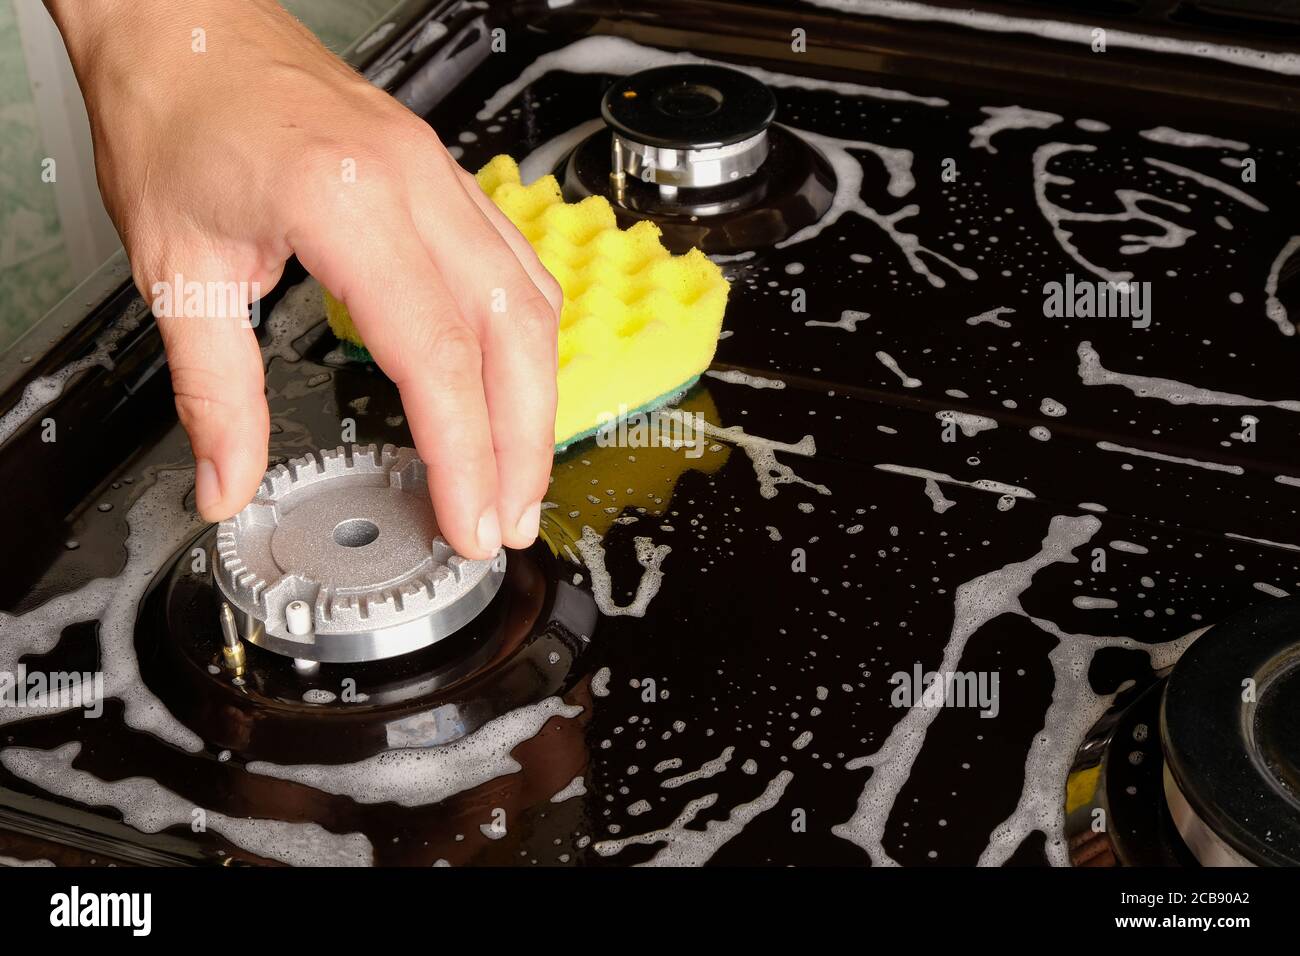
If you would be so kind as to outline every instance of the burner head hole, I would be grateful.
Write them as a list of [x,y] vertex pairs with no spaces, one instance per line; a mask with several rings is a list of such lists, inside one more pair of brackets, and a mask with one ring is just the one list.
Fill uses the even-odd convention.
[[377,525],[365,518],[355,518],[345,520],[336,525],[333,532],[334,541],[340,546],[354,548],[363,547],[374,542],[379,537],[379,529]]
[[660,112],[669,117],[685,119],[692,119],[705,117],[717,112],[722,106],[724,98],[722,93],[713,86],[701,83],[680,83],[657,90],[653,99],[654,105]]

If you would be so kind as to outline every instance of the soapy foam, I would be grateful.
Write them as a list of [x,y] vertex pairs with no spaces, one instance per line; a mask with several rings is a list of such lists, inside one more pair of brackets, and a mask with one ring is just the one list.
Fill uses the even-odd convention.
[[719,371],[709,370],[704,373],[709,377],[733,384],[742,384],[758,389],[783,389],[787,386],[784,380],[769,378],[736,370],[727,370]]
[[915,388],[919,387],[923,384],[921,380],[910,376],[903,372],[894,358],[884,351],[878,351],[874,354],[878,361],[897,376],[903,384],[905,388]]
[[999,150],[990,142],[997,133],[1007,130],[1030,129],[1047,129],[1063,121],[1063,117],[1057,114],[1012,105],[1003,107],[984,107],[980,109],[988,118],[970,129],[971,137],[970,145],[972,149],[983,149],[991,154],[996,154]]
[[965,320],[967,325],[975,326],[984,323],[992,324],[1000,328],[1009,328],[1012,323],[998,317],[1004,314],[1014,314],[1016,309],[1008,307],[997,307],[978,315],[970,317]]
[[582,712],[582,706],[566,705],[560,697],[550,697],[495,718],[462,739],[437,747],[392,749],[353,763],[334,765],[283,765],[260,760],[249,763],[246,768],[249,772],[297,783],[331,794],[341,795],[363,804],[392,802],[408,808],[437,803],[497,778],[521,771],[521,766],[510,754],[518,745],[536,736],[551,717],[572,719]]
[[1165,161],[1149,157],[1144,159],[1147,164],[1179,177],[1186,178],[1203,186],[1217,191],[1256,211],[1269,212],[1268,206],[1247,193],[1238,188],[1191,169]]
[[1277,297],[1278,285],[1282,268],[1300,249],[1300,235],[1292,236],[1272,263],[1266,282],[1266,316],[1275,323],[1284,335],[1293,336],[1296,330],[1295,324],[1289,319],[1287,309]]
[[863,96],[890,101],[915,103],[935,107],[948,106],[947,101],[936,97],[917,96],[901,91],[854,83],[827,81],[774,72],[744,64],[718,61],[686,53],[675,53],[641,45],[623,38],[610,36],[594,36],[581,39],[558,50],[544,54],[525,67],[518,77],[495,92],[477,113],[478,120],[487,120],[498,113],[528,86],[553,70],[581,74],[601,73],[620,76],[652,68],[684,63],[717,65],[742,71],[771,87],[819,90],[847,96]]
[[551,173],[562,159],[574,148],[593,134],[605,128],[605,122],[600,118],[584,122],[549,140],[527,155],[518,165],[521,183],[528,186],[543,176]]
[[889,174],[888,193],[899,198],[911,191],[915,183],[910,170],[912,155],[909,151],[883,147],[870,142],[846,140],[802,130],[795,131],[823,152],[838,178],[830,207],[821,219],[776,244],[776,248],[784,248],[816,237],[839,220],[846,212],[852,212],[874,223],[886,233],[905,258],[914,273],[924,277],[935,288],[944,288],[947,281],[932,271],[919,256],[924,254],[946,265],[963,278],[972,281],[979,278],[976,272],[923,245],[915,234],[905,232],[897,228],[897,222],[919,214],[919,206],[913,203],[885,216],[866,203],[860,192],[865,172],[860,161],[849,153],[849,149],[871,151],[880,158]]
[[1300,413],[1300,401],[1288,400],[1270,401],[1206,389],[1173,380],[1110,371],[1102,366],[1099,355],[1088,341],[1082,341],[1077,349],[1079,359],[1078,374],[1084,385],[1119,385],[1128,389],[1137,397],[1161,399],[1175,405],[1193,404],[1202,405],[1261,407],[1272,407]]
[[52,374],[34,379],[26,387],[15,405],[0,417],[0,445],[6,441],[35,414],[60,396],[69,380],[81,371],[96,366],[111,370],[114,366],[111,356],[123,337],[137,328],[149,311],[144,302],[138,298],[124,311],[123,315],[98,337],[95,348],[89,355],[68,364]]
[[1267,547],[1274,547],[1297,552],[1300,552],[1300,545],[1247,536],[1229,532],[1224,535],[1229,538]]
[[594,848],[599,855],[608,857],[617,854],[628,845],[650,845],[661,842],[665,844],[645,866],[702,866],[726,843],[740,833],[753,818],[775,806],[780,800],[793,777],[792,771],[783,770],[774,777],[755,800],[735,806],[725,819],[706,821],[703,830],[689,828],[701,811],[711,808],[717,802],[718,794],[712,794],[690,801],[680,815],[667,827],[644,834],[595,843]]
[[1152,129],[1140,131],[1139,136],[1154,142],[1186,148],[1196,148],[1201,147],[1244,151],[1250,149],[1249,144],[1240,141],[1222,138],[1210,135],[1184,132],[1165,126],[1160,126]]
[[[1102,523],[1093,516],[1053,516],[1038,552],[1027,560],[1012,563],[959,585],[955,591],[953,623],[938,672],[954,672],[960,668],[967,641],[985,624],[1006,612],[1026,616],[1019,600],[1039,570],[1056,563],[1078,563],[1072,552],[1092,539]],[[884,744],[872,755],[851,761],[848,769],[874,768],[858,799],[856,810],[848,820],[831,828],[833,833],[865,850],[874,865],[898,865],[883,848],[884,830],[896,799],[908,779],[925,740],[930,725],[939,715],[941,708],[917,706],[908,709],[892,729]],[[1054,786],[1065,778],[1061,774],[1050,778]],[[1055,813],[1062,813],[1058,798]]]
[[[795,483],[816,491],[822,495],[830,495],[831,491],[826,486],[807,481],[799,476],[788,466],[776,460],[776,451],[785,452],[812,458],[816,455],[816,444],[812,435],[806,435],[797,443],[789,444],[746,433],[741,426],[721,427],[708,422],[683,422],[686,426],[699,427],[706,435],[741,448],[750,460],[759,481],[760,495],[766,499],[776,497],[778,485]],[[664,409],[663,415],[682,420],[682,412],[678,409]]]
[[931,501],[934,512],[942,514],[955,505],[954,501],[947,499],[943,494],[938,482],[933,478],[926,477],[924,485],[924,490],[926,495]]
[[1195,459],[1168,455],[1163,453],[1139,449],[1121,445],[1107,441],[1099,441],[1096,446],[1101,450],[1137,456],[1170,463],[1186,465],[1239,476],[1244,474],[1244,469],[1239,466],[1203,461]]
[[946,424],[951,423],[956,424],[964,437],[973,437],[981,432],[998,428],[997,421],[988,417],[970,413],[965,413],[954,410],[941,410],[936,413],[936,418]]
[[650,603],[659,590],[663,580],[662,563],[671,551],[671,545],[655,546],[650,538],[642,536],[634,538],[636,559],[644,570],[631,603],[625,606],[617,605],[613,597],[612,579],[605,565],[605,550],[600,536],[591,526],[583,526],[581,539],[574,542],[591,577],[593,599],[603,615],[644,617]]
[[1082,610],[1101,609],[1114,609],[1118,607],[1118,602],[1113,599],[1092,596],[1080,595],[1072,598],[1072,603],[1074,607]]
[[869,313],[853,310],[843,310],[839,320],[832,322],[813,320],[806,320],[805,325],[811,327],[839,328],[851,332],[855,332],[858,323],[870,317]]
[[1114,193],[1123,208],[1121,212],[1107,213],[1094,213],[1065,209],[1047,198],[1048,185],[1073,186],[1075,180],[1047,171],[1052,158],[1071,152],[1092,153],[1097,148],[1087,144],[1048,143],[1036,148],[1032,159],[1035,199],[1040,211],[1064,251],[1084,268],[1101,278],[1111,282],[1127,282],[1133,278],[1133,272],[1108,270],[1086,259],[1072,241],[1073,233],[1063,227],[1064,222],[1098,222],[1143,223],[1161,228],[1158,236],[1124,235],[1127,244],[1119,249],[1123,255],[1137,255],[1155,248],[1180,248],[1196,232],[1142,209],[1140,203],[1157,203],[1185,213],[1192,210],[1186,205],[1136,190],[1122,189]]
[[[1024,488],[989,479],[978,479],[974,481],[959,480],[947,474],[914,467],[891,464],[875,464],[875,468],[884,471],[921,478],[926,480],[984,491],[1004,496],[1008,495],[1017,498],[1032,499],[1036,496],[1030,491]],[[936,506],[936,511],[942,510]]]
[[689,783],[715,776],[725,770],[734,753],[734,747],[728,745],[718,757],[705,762],[697,770],[662,780],[660,786],[666,789],[674,789]]
[[571,782],[551,797],[551,803],[561,803],[573,798],[583,796],[588,792],[582,774],[574,777]]
[[1113,550],[1140,555],[1145,555],[1149,553],[1149,549],[1147,547],[1134,543],[1122,540],[1114,540],[1108,543]]
[[1064,784],[1075,756],[1090,728],[1100,720],[1113,701],[1113,695],[1098,695],[1091,689],[1087,674],[1092,657],[1099,649],[1115,647],[1148,652],[1153,670],[1170,666],[1206,627],[1177,640],[1157,645],[1144,645],[1127,638],[1064,633],[1050,621],[1026,615],[1037,626],[1060,641],[1048,656],[1054,675],[1054,692],[1041,731],[1034,736],[1026,761],[1021,795],[1013,812],[992,831],[989,843],[978,860],[980,866],[1003,866],[1030,833],[1038,831],[1046,837],[1045,852],[1052,865],[1068,866],[1070,861],[1064,833]]
[[[913,0],[804,0],[812,5],[861,15],[921,22],[940,22],[988,32],[1016,33],[1092,48],[1094,27],[1088,24],[999,14],[968,8],[933,7]],[[1144,34],[1108,28],[1105,34],[1108,47],[1114,49],[1133,49],[1157,53],[1210,59],[1241,67],[1295,76],[1300,74],[1300,54],[1259,50],[1241,46]]]
[[[98,619],[104,698],[119,698],[124,706],[124,721],[131,729],[149,733],[186,751],[201,751],[202,741],[172,715],[141,679],[134,647],[134,630],[137,605],[156,568],[161,567],[183,542],[205,525],[200,517],[184,509],[184,499],[193,482],[193,469],[161,471],[127,514],[126,565],[118,578],[92,580],[73,592],[61,595],[21,616],[0,615],[0,670],[14,671],[21,656],[48,652],[57,642],[62,629],[72,623]],[[0,708],[0,725],[22,716],[18,710]]]
[[[11,772],[54,795],[90,806],[112,806],[122,813],[125,824],[151,835],[172,826],[192,826],[196,805],[148,778],[134,777],[113,781],[103,780],[71,766],[82,746],[74,741],[49,751],[12,746],[0,752],[0,762]],[[252,854],[295,866],[364,866],[373,865],[373,846],[362,833],[335,834],[312,822],[295,822],[227,816],[212,810],[205,810],[207,828]]]

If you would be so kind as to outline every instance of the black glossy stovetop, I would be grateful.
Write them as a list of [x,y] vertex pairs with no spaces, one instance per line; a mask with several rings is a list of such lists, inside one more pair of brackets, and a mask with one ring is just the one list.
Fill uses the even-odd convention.
[[[681,49],[761,71],[779,101],[777,121],[802,133],[833,162],[842,192],[815,234],[723,262],[733,288],[713,369],[679,406],[716,426],[704,455],[580,444],[557,458],[541,546],[514,559],[520,578],[480,659],[458,671],[471,648],[358,674],[330,668],[299,686],[267,665],[247,692],[203,666],[216,635],[211,592],[192,555],[208,534],[193,513],[185,442],[171,410],[157,336],[123,293],[32,369],[35,378],[90,353],[111,316],[129,317],[109,353],[30,418],[11,415],[0,470],[16,497],[15,534],[29,550],[0,583],[0,669],[103,671],[104,716],[0,710],[0,844],[8,856],[71,862],[223,861],[435,864],[828,863],[1065,863],[1066,776],[1077,748],[1117,688],[1175,660],[1184,635],[1300,586],[1300,392],[1295,374],[1300,156],[1293,119],[1254,95],[1270,85],[1294,97],[1289,76],[1258,69],[1221,103],[1194,59],[1170,60],[1151,83],[1150,53],[1116,53],[1109,79],[1070,48],[1040,81],[987,65],[954,82],[955,58],[927,71],[934,33],[915,57],[852,29],[806,53],[790,49],[790,25],[831,22],[828,11],[766,11],[714,31],[719,4],[693,20],[564,12],[511,33],[506,53],[487,55],[429,117],[471,170],[501,151],[523,158],[594,118],[612,75],[672,61]],[[338,363],[312,280],[302,280],[263,311],[274,461],[337,444],[346,418],[361,442],[411,444],[394,388],[371,367]],[[899,705],[915,669],[967,674],[972,706]],[[1078,316],[1082,284],[1127,280],[1141,290],[1137,318]],[[309,688],[337,693],[350,677],[374,691],[364,702],[300,697]],[[1051,282],[1076,306],[1074,317],[1050,314]],[[58,441],[41,442],[42,419],[58,421]]]

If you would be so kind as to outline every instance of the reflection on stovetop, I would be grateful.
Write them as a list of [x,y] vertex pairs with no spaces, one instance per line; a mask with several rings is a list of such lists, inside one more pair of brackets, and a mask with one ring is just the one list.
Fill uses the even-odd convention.
[[[1086,88],[984,98],[976,83],[949,91],[843,72],[833,80],[801,78],[799,58],[752,72],[775,92],[778,123],[818,149],[836,174],[828,214],[778,244],[724,257],[733,289],[714,367],[678,406],[709,423],[705,453],[581,444],[558,456],[532,583],[516,592],[544,597],[512,637],[484,635],[472,651],[506,664],[451,679],[469,723],[440,737],[436,718],[386,742],[338,700],[352,674],[322,670],[304,698],[294,676],[260,670],[259,701],[218,682],[212,597],[185,565],[204,529],[193,515],[184,440],[172,426],[104,484],[70,533],[69,549],[32,587],[40,606],[10,594],[0,624],[0,670],[103,671],[103,715],[0,709],[4,828],[28,836],[62,820],[59,841],[102,859],[374,863],[1070,863],[1066,785],[1078,752],[1129,680],[1144,688],[1185,649],[1186,635],[1300,583],[1293,276],[1300,149],[1279,132],[1092,101]],[[508,151],[536,174],[557,168],[586,136],[611,78],[683,58],[626,40],[602,36],[515,52],[508,86],[473,78],[432,117],[469,169]],[[284,293],[262,330],[275,462],[338,443],[341,420],[354,421],[359,442],[411,444],[395,389],[371,367],[344,362],[323,330],[319,288],[310,278]],[[563,589],[601,611],[596,626],[547,628]],[[924,694],[930,672],[951,676],[969,693],[940,707]],[[441,684],[390,705],[420,716],[446,704]],[[331,743],[331,718],[353,735]]]

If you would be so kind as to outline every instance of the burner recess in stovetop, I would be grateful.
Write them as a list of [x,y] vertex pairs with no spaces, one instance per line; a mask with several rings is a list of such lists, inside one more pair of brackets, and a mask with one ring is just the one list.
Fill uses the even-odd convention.
[[818,150],[789,129],[772,123],[777,103],[768,88],[743,72],[715,66],[683,65],[651,69],[620,79],[604,94],[601,112],[607,126],[580,143],[555,172],[567,199],[574,202],[595,194],[608,197],[623,228],[649,218],[661,228],[665,245],[678,254],[696,246],[707,254],[729,254],[772,245],[819,221],[831,206],[837,180],[830,164]]
[[1247,609],[1199,635],[1166,676],[1122,688],[1076,755],[1066,792],[1066,818],[1072,862],[1077,866],[1150,865],[1300,865],[1300,764],[1294,718],[1300,686],[1300,601],[1287,599]]
[[589,646],[598,615],[589,593],[563,579],[561,564],[542,541],[527,551],[512,552],[499,591],[479,615],[454,634],[422,650],[378,661],[324,664],[306,674],[284,656],[249,644],[243,666],[233,672],[222,657],[221,597],[208,574],[195,570],[193,554],[211,546],[216,529],[209,529],[179,551],[143,599],[134,637],[143,680],[175,715],[214,748],[228,750],[246,760],[335,763],[360,759],[396,747],[428,747],[460,739],[502,714],[563,692],[585,671],[575,666]]

